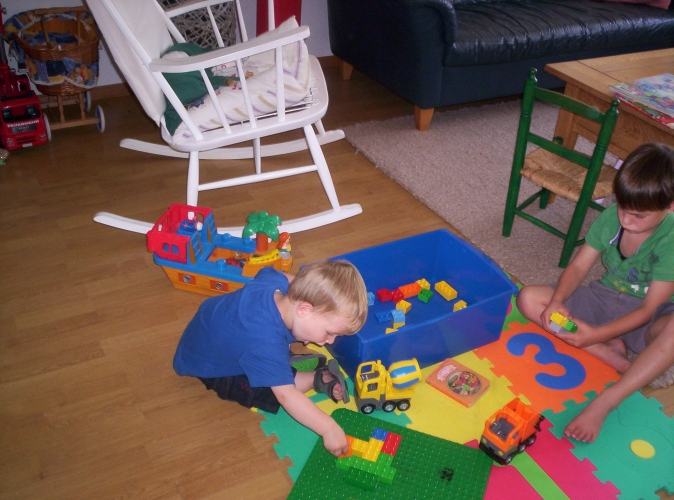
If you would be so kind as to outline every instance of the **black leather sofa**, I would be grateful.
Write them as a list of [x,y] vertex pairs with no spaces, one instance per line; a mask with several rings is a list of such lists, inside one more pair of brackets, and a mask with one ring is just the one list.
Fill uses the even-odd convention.
[[353,66],[413,104],[417,128],[424,131],[430,123],[434,108],[517,94],[521,94],[528,69],[538,68],[539,85],[548,88],[563,87],[563,82],[542,70],[549,63],[674,47],[674,4],[667,10],[646,5],[584,0],[328,0],[329,32],[332,52],[344,62],[343,75],[347,79]]

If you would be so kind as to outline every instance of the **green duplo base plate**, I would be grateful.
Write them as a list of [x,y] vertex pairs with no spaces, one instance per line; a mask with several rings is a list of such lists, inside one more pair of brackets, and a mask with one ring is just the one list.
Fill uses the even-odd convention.
[[373,491],[367,491],[344,481],[347,473],[336,468],[336,458],[325,450],[322,440],[318,440],[304,468],[300,474],[288,498],[292,500],[325,499],[367,499],[400,500],[421,499],[466,500],[483,498],[492,465],[492,461],[482,451],[445,440],[345,409],[338,409],[331,415],[349,436],[368,441],[375,427],[402,435],[401,443],[391,465],[397,470],[391,486],[378,481]]

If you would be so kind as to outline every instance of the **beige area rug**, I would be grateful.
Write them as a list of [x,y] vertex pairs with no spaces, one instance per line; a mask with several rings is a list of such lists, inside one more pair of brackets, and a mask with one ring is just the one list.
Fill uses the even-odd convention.
[[[362,123],[344,128],[347,140],[380,169],[458,230],[506,271],[526,284],[556,282],[562,270],[558,267],[563,241],[517,216],[511,236],[507,239],[501,235],[503,214],[520,111],[520,100],[472,108],[436,113],[428,131],[420,132],[415,129],[411,118],[406,117],[377,122]],[[566,232],[575,204],[559,198],[543,212],[535,202],[527,210]],[[535,109],[532,129],[537,133],[552,138],[559,108],[542,104]],[[519,201],[535,193],[536,187],[524,178]],[[583,234],[599,213],[589,210]],[[581,139],[578,149],[590,152],[593,145]],[[600,277],[603,267],[599,264],[593,269],[590,278]]]

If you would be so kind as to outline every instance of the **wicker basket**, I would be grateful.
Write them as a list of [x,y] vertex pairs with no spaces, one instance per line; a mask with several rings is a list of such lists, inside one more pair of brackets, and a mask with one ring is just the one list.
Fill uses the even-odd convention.
[[[47,84],[37,80],[36,75],[29,72],[29,76],[40,92],[49,95],[71,95],[84,92],[95,85],[98,74],[98,50],[101,34],[90,11],[85,7],[71,7],[69,8],[59,8],[39,9],[22,13],[32,21],[21,29],[8,33],[8,39],[22,52],[27,60],[36,64],[69,60],[72,64],[81,64],[94,73],[94,83],[87,85],[68,75],[63,75],[63,80],[56,78],[54,83]],[[76,42],[60,43],[52,38],[59,34],[67,34],[76,38]],[[27,40],[36,35],[44,35],[44,43],[33,45]]]

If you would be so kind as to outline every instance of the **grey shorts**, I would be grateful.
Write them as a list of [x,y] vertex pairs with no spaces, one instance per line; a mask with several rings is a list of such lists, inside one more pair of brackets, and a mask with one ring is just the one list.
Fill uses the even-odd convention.
[[[610,322],[634,310],[642,303],[642,299],[620,292],[594,281],[588,287],[580,286],[564,304],[572,316],[580,319],[592,325],[597,326]],[[674,314],[674,302],[666,302],[659,306],[648,324],[619,337],[623,340],[628,348],[638,354],[645,349],[645,334],[651,324],[662,315],[669,314]]]

